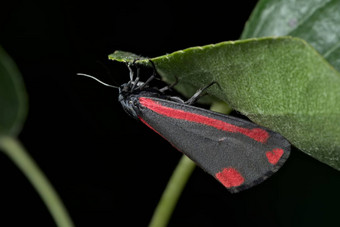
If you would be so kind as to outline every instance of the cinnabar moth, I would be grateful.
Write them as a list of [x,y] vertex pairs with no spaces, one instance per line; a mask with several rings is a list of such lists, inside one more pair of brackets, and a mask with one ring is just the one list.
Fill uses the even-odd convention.
[[197,100],[204,89],[199,90],[193,97],[186,102],[177,97],[167,95],[164,93],[169,87],[161,89],[149,87],[150,83],[155,77],[156,72],[154,67],[154,73],[145,83],[139,81],[139,74],[134,80],[134,73],[129,64],[130,74],[130,81],[118,87],[106,84],[91,76],[84,74],[78,74],[93,78],[107,86],[118,88],[119,92],[119,101],[126,112],[132,117],[141,121],[168,141],[176,148],[190,158],[199,166],[214,177],[221,183],[231,192],[235,193],[259,184],[274,173],[282,166],[289,156],[290,152],[290,144],[284,137],[277,133],[248,121],[230,116],[221,114],[191,105]]

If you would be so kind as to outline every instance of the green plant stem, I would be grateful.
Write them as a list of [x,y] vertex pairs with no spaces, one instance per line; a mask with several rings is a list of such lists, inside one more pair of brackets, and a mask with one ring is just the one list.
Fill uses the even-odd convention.
[[149,227],[160,227],[167,226],[169,220],[173,211],[182,192],[195,167],[195,163],[188,158],[184,155],[183,155],[171,177],[165,190],[163,193],[151,220]]
[[60,227],[70,227],[74,226],[62,202],[56,192],[47,178],[39,168],[35,162],[18,140],[14,138],[7,136],[0,136],[0,147],[10,158],[14,162],[30,181],[39,194],[49,210],[56,223]]

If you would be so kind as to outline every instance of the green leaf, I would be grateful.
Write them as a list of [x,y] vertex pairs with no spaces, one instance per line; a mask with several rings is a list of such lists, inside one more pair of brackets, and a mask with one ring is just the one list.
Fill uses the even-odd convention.
[[243,39],[247,38],[271,36],[285,36],[287,35],[301,38],[308,42],[311,45],[323,56],[339,71],[340,69],[340,15],[339,11],[340,7],[340,0],[261,0],[255,8],[249,20],[246,25],[241,38]]
[[[120,62],[129,62],[131,63],[138,59],[140,60],[144,59],[148,59],[147,58],[137,55],[133,53],[124,51],[118,51],[120,50],[116,51],[115,51],[114,55],[114,59],[111,59]],[[110,54],[109,58],[110,60],[110,56],[111,56]]]
[[[220,86],[213,86],[209,89],[209,93],[228,103],[233,108],[250,118],[254,122],[272,129],[282,134],[294,145],[306,153],[340,170],[340,74],[332,67],[309,45],[301,39],[289,37],[281,37],[279,38],[264,38],[225,42],[201,47],[194,47],[151,59],[155,64],[160,75],[168,81],[174,81],[174,76],[177,76],[186,94],[188,85],[197,89],[202,87],[213,81],[217,81]],[[149,65],[149,61],[144,59],[135,62],[140,64]],[[108,57],[115,61],[115,53]],[[125,61],[131,61],[127,57]]]
[[1,107],[0,116],[0,135],[7,135],[16,136],[20,131],[26,118],[28,106],[27,101],[27,97],[24,85],[22,80],[21,75],[15,64],[5,51],[0,47],[0,109]]

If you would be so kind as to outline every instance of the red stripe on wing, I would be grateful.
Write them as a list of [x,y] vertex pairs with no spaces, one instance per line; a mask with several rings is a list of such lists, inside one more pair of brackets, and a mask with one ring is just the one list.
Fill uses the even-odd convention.
[[268,132],[260,128],[249,129],[236,126],[223,121],[212,118],[194,113],[192,113],[185,111],[164,106],[157,102],[149,98],[144,97],[140,97],[139,100],[142,105],[147,108],[161,115],[169,117],[188,121],[202,124],[213,127],[217,129],[229,132],[236,133],[240,133],[262,143],[265,143],[269,137]]

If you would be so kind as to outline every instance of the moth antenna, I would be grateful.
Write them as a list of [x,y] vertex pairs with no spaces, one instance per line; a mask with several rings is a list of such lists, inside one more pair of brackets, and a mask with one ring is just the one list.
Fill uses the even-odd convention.
[[81,73],[77,73],[77,75],[84,76],[95,80],[101,84],[105,86],[114,88],[118,89],[119,87],[108,84],[104,82],[103,82],[95,77],[90,75]]

